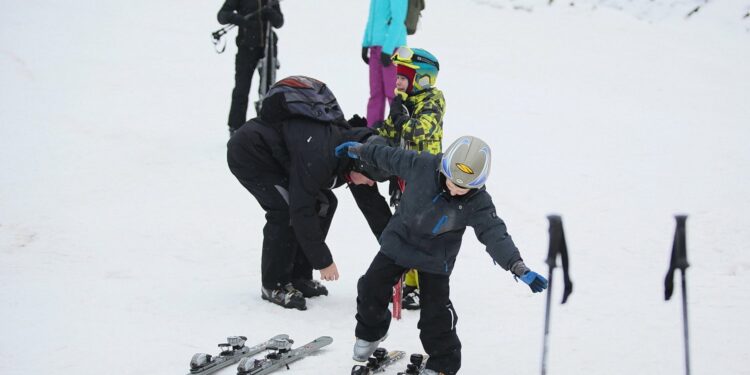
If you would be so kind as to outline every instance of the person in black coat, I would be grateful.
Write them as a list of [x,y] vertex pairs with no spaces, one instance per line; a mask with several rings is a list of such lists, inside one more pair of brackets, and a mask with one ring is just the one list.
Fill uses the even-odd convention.
[[[236,40],[238,49],[235,62],[235,84],[232,94],[232,100],[229,114],[228,123],[230,134],[244,124],[246,120],[252,77],[260,59],[264,57],[266,38],[269,23],[273,28],[281,28],[285,22],[277,0],[225,0],[217,16],[219,23],[223,25],[231,23],[240,27]],[[251,14],[249,18],[244,17]]]
[[335,151],[340,157],[346,155],[403,178],[407,183],[399,206],[380,238],[381,249],[358,282],[356,340],[353,358],[358,361],[366,361],[387,334],[391,318],[388,308],[392,286],[406,270],[413,268],[419,271],[422,307],[418,326],[422,343],[429,358],[423,373],[454,375],[461,367],[461,343],[456,333],[457,313],[450,299],[449,280],[467,227],[473,227],[477,237],[495,263],[529,285],[533,292],[540,292],[547,287],[547,279],[527,268],[503,221],[497,214],[489,193],[484,186],[490,170],[490,150],[488,145],[478,138],[466,136],[460,138],[447,148],[444,154],[434,155],[373,144],[343,143]]
[[[321,279],[329,281],[339,279],[338,268],[325,241],[338,201],[331,189],[348,184],[373,186],[374,179],[383,180],[388,177],[380,174],[368,164],[335,157],[334,150],[338,144],[349,141],[364,142],[386,142],[383,138],[375,135],[373,130],[366,127],[352,127],[346,120],[333,95],[323,83],[308,77],[295,76],[286,78],[274,84],[263,103],[260,116],[247,122],[229,139],[227,157],[230,170],[266,211],[261,264],[263,298],[287,308],[306,309],[305,297],[327,295],[327,289],[312,278],[312,269],[320,270]],[[377,237],[391,216],[387,203],[378,195],[359,194],[355,198]]]

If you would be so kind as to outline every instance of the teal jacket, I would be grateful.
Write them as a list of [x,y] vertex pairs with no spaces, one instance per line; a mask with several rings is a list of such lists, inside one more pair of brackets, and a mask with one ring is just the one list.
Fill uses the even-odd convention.
[[408,0],[371,0],[369,14],[362,44],[363,47],[381,46],[383,51],[389,54],[393,53],[396,48],[406,45],[406,39],[407,33],[405,23],[407,11]]

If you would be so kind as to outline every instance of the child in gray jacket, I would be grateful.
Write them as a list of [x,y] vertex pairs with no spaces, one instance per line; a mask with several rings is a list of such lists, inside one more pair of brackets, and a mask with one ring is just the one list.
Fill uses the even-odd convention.
[[490,168],[491,158],[489,145],[475,137],[464,135],[447,148],[444,154],[435,155],[393,148],[371,143],[346,142],[336,148],[336,156],[358,159],[406,180],[407,184],[399,207],[389,222],[380,239],[381,248],[368,269],[358,282],[356,341],[354,348],[354,360],[366,361],[387,334],[391,317],[388,307],[392,286],[404,271],[413,268],[419,270],[422,308],[418,325],[423,346],[429,357],[423,374],[456,374],[461,364],[461,344],[456,332],[457,315],[449,297],[449,279],[467,226],[473,227],[478,238],[496,263],[530,286],[534,293],[545,290],[548,284],[544,277],[528,269],[524,263],[503,222],[497,215],[489,193],[484,187]]

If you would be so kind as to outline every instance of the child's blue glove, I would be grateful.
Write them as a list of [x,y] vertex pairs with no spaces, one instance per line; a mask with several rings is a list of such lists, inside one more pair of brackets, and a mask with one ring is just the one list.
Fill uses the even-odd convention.
[[340,158],[345,156],[345,155],[351,158],[355,159],[359,159],[358,150],[362,145],[360,142],[349,141],[341,144],[335,148],[335,156]]
[[528,270],[526,273],[519,277],[524,283],[528,284],[533,292],[536,293],[540,292],[544,290],[548,287],[548,281],[544,277],[533,271]]

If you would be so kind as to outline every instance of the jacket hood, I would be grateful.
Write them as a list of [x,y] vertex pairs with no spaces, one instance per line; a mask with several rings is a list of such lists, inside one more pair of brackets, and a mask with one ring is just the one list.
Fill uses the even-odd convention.
[[275,83],[268,92],[266,97],[263,101],[260,112],[260,117],[268,122],[277,123],[295,117],[306,118],[322,122],[346,123],[344,114],[333,93],[326,84],[316,79],[304,76],[290,76]]

